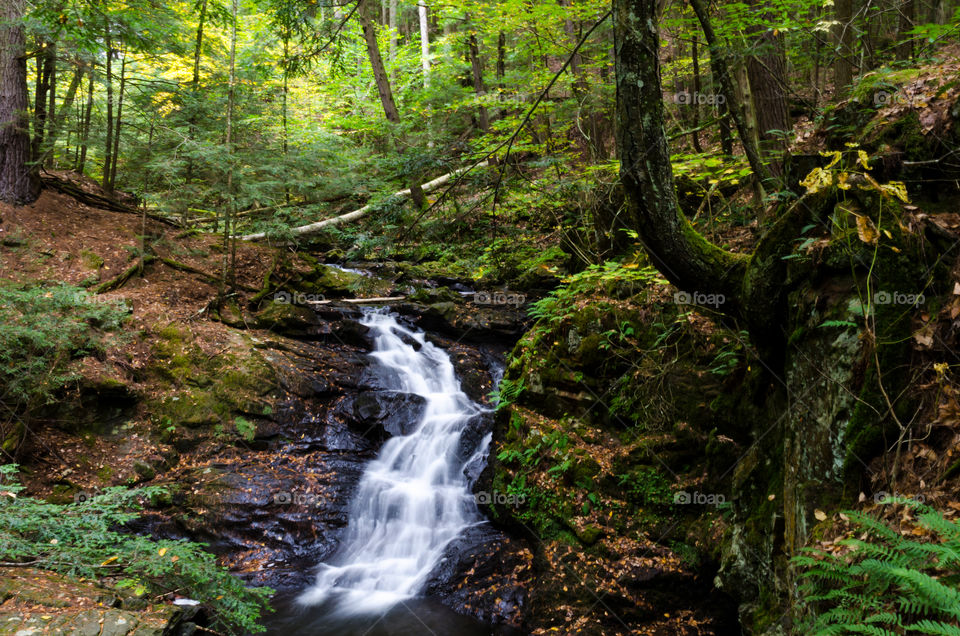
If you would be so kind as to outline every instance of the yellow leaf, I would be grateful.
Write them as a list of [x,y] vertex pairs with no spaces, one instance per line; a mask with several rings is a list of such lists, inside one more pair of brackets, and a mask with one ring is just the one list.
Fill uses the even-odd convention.
[[872,177],[868,174],[864,174],[863,176],[870,186],[859,186],[865,190],[874,189],[882,192],[882,186]]
[[845,190],[849,190],[851,186],[847,182],[850,175],[846,172],[841,172],[837,177],[837,184],[838,188]]
[[822,510],[816,509],[814,513],[815,518],[819,521],[824,521],[827,519],[827,515]]
[[830,186],[833,182],[832,174],[818,167],[813,169],[799,185],[806,187],[807,193],[812,194],[817,192],[825,187]]
[[158,551],[158,555],[162,557],[163,556],[167,553],[167,548],[160,548]]
[[862,149],[857,149],[858,159],[858,163],[863,166],[864,169],[871,170],[868,164],[869,158],[868,154]]
[[895,197],[905,203],[910,203],[905,184],[899,181],[891,181],[890,183],[884,184],[880,187],[882,193]]
[[828,164],[825,169],[829,169],[835,165],[840,161],[842,155],[840,151],[821,151],[819,155],[826,157],[832,157],[831,161]]
[[108,565],[118,560],[119,556],[113,556],[104,561],[100,564],[100,568]]
[[858,236],[863,243],[874,244],[878,240],[879,235],[869,217],[859,215],[855,215]]

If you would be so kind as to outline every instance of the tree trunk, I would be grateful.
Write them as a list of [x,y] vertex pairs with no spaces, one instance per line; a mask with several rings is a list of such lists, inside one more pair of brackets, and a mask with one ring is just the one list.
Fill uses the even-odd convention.
[[[200,80],[200,69],[205,23],[208,7],[208,0],[201,0],[200,11],[194,49],[193,69],[190,96],[192,102],[189,106],[188,122],[188,135],[190,140],[195,139],[198,116],[199,84]],[[185,181],[188,186],[193,181],[194,163],[192,158],[188,155],[185,174]],[[182,213],[185,217],[186,209]]]
[[389,50],[389,60],[392,65],[396,61],[398,44],[398,17],[399,9],[398,0],[390,0],[389,5],[389,27],[390,31]]
[[[693,81],[694,95],[697,96],[702,92],[701,78],[700,76],[698,50],[698,37],[694,34],[692,38],[691,46],[691,50],[693,73]],[[700,142],[699,134],[696,130],[699,126],[699,99],[693,99],[691,105],[693,110],[692,119],[692,128],[696,131],[692,133],[692,142],[694,149],[697,153],[703,153],[703,149]]]
[[399,125],[400,117],[392,93],[390,82],[378,47],[376,29],[373,21],[365,11],[363,4],[358,12],[369,60],[373,71],[374,79],[385,115],[388,121]]
[[421,64],[423,72],[423,80],[424,88],[429,88],[429,79],[431,67],[430,58],[429,31],[429,24],[427,7],[422,0],[418,4],[418,10],[420,33],[421,55]]
[[[737,94],[730,72],[722,45],[717,39],[711,23],[707,7],[703,0],[691,0],[691,5],[699,21],[710,51],[712,64],[724,97],[724,101],[734,121],[750,166],[756,178],[762,184],[772,180],[772,176],[762,162],[759,152],[746,123],[738,108],[732,107],[729,101]],[[614,0],[619,2],[624,0]]]
[[[376,29],[369,11],[375,11],[375,6],[371,3],[362,3],[357,13],[360,22],[369,59],[385,116],[389,122],[399,125],[400,121],[400,115],[393,97],[389,77],[385,69],[381,55],[378,47]],[[425,196],[418,182],[413,182],[411,186],[411,198],[418,209],[422,209],[426,203]]]
[[87,100],[80,128],[78,132],[79,138],[78,156],[75,169],[78,173],[83,174],[84,172],[88,147],[89,136],[92,120],[92,113],[94,101],[94,74],[91,68],[88,86]]
[[28,101],[26,55],[26,43],[23,25],[25,5],[24,0],[4,0],[0,5],[0,200],[14,204],[25,204],[34,201],[38,193],[38,182],[30,168],[31,141],[29,136],[27,115]]
[[114,98],[112,68],[112,60],[113,54],[110,30],[109,18],[105,16],[104,21],[104,28],[106,52],[106,65],[107,108],[106,127],[105,154],[103,166],[102,186],[108,195],[112,194],[109,179],[112,162],[114,116]]
[[897,36],[898,44],[896,48],[896,53],[897,59],[904,60],[910,59],[913,54],[913,41],[907,33],[914,25],[916,10],[916,0],[904,0],[900,5],[900,10]]
[[620,175],[626,196],[628,217],[658,270],[681,289],[704,294],[716,294],[733,303],[736,299],[747,259],[716,247],[695,231],[678,207],[669,150],[666,139],[659,57],[659,35],[656,0],[613,0],[613,12],[615,36],[618,133],[617,145],[621,163]]
[[40,162],[42,162],[53,153],[55,145],[58,139],[67,115],[71,111],[84,74],[84,69],[81,65],[76,70],[68,87],[64,102],[60,110],[60,114],[58,116],[55,110],[51,110],[50,125],[41,154]]
[[[769,131],[788,131],[791,127],[787,99],[786,61],[782,38],[768,29],[754,34],[753,47],[755,52],[747,59],[747,71],[757,119],[757,129],[760,139],[768,150],[772,151],[785,149],[785,136],[781,134],[773,134]],[[763,10],[755,0],[751,3],[757,10]]]
[[506,39],[505,32],[501,30],[498,35],[497,59],[496,74],[499,88],[504,89],[505,65],[505,57]]
[[853,25],[853,0],[836,0],[835,5],[836,16],[838,23],[837,28],[838,56],[834,65],[835,96],[839,97],[845,94],[853,78],[853,44],[854,40]]
[[114,141],[111,154],[110,172],[108,192],[113,192],[115,188],[117,166],[119,154],[124,98],[126,83],[126,73],[125,75],[127,61],[125,52],[124,51],[121,65],[120,82],[117,107],[116,122],[114,126]]
[[47,115],[48,119],[45,134],[49,135],[49,131],[56,120],[57,79],[58,77],[56,64],[57,60],[56,45],[51,45],[50,64],[50,68],[48,72],[48,100]]
[[54,44],[47,42],[43,42],[37,54],[36,64],[37,68],[37,79],[34,97],[34,115],[33,119],[34,131],[31,149],[31,154],[34,161],[39,159],[45,135],[48,115],[49,99],[51,80],[55,72],[56,54]]
[[825,190],[784,206],[775,223],[760,239],[754,252],[749,256],[726,251],[709,242],[695,230],[679,209],[676,198],[670,155],[666,139],[659,62],[659,30],[657,20],[656,0],[613,0],[615,64],[617,90],[618,148],[621,163],[620,174],[625,196],[627,213],[653,263],[665,277],[686,292],[706,296],[704,303],[717,311],[743,319],[768,368],[782,370],[786,339],[782,329],[787,311],[785,293],[786,264],[782,257],[791,252],[793,243],[813,216],[832,209],[836,194]]
[[471,32],[468,39],[468,49],[472,72],[472,80],[475,93],[480,99],[480,105],[478,113],[479,119],[479,129],[485,133],[489,131],[489,116],[488,111],[483,101],[486,94],[486,89],[482,75],[482,65],[480,59],[478,42],[475,34]]
[[[238,0],[232,0],[232,19],[230,43],[228,99],[226,118],[225,145],[228,156],[227,177],[226,187],[228,200],[224,210],[223,237],[223,249],[219,297],[221,301],[226,298],[226,287],[228,280],[232,275],[230,241],[234,233],[232,227],[235,202],[233,191],[233,121],[235,102],[236,58]],[[233,241],[235,250],[236,240]]]

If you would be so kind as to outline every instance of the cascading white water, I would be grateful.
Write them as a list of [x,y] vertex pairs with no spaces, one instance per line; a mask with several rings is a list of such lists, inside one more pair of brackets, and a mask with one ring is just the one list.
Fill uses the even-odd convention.
[[488,452],[489,435],[470,458],[463,458],[459,452],[461,437],[471,419],[484,411],[463,392],[447,353],[425,340],[425,335],[404,328],[389,313],[367,313],[361,323],[370,328],[375,342],[373,354],[385,373],[388,389],[416,394],[426,399],[421,419],[408,435],[392,437],[384,443],[378,457],[367,466],[349,508],[348,526],[338,551],[327,563],[321,565],[316,582],[298,599],[302,604],[335,603],[337,613],[358,614],[383,610],[417,593],[441,557],[446,546],[470,525],[483,522],[464,468]]

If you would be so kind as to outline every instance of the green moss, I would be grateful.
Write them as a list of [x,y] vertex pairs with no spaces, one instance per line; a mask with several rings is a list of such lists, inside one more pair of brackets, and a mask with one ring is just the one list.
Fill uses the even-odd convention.
[[104,264],[104,260],[102,257],[91,251],[84,249],[80,252],[81,260],[84,266],[89,269],[98,269],[102,268]]
[[[209,357],[195,342],[190,331],[171,325],[158,332],[158,338],[153,347],[153,358],[147,368],[148,373],[165,383],[169,393],[149,402],[148,407],[161,435],[169,442],[181,433],[178,428],[199,429],[231,422],[236,415],[263,411],[263,397],[275,388],[276,382],[274,371],[247,340],[237,346],[238,353],[231,352]],[[231,425],[230,430],[237,433]]]
[[100,481],[105,484],[109,484],[113,478],[114,472],[113,468],[109,465],[105,465],[95,472],[97,476]]

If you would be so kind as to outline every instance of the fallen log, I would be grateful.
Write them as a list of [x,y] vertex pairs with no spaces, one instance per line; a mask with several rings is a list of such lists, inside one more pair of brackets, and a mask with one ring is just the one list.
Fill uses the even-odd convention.
[[332,299],[316,301],[308,301],[304,304],[313,305],[324,305],[336,302],[340,303],[359,304],[372,304],[388,302],[393,302],[405,300],[406,296],[396,296],[394,297],[379,297],[348,299]]
[[[41,177],[42,186],[52,189],[69,196],[84,204],[94,208],[116,212],[141,215],[143,211],[114,199],[85,191],[74,183],[50,175]],[[170,226],[180,227],[175,221],[160,215],[148,212],[146,217]]]
[[[362,218],[375,208],[375,204],[368,204],[354,211],[339,216],[302,226],[292,228],[292,234],[297,235],[307,235],[315,233],[323,229]],[[475,167],[484,167],[490,164],[487,160],[469,168],[465,168],[451,172],[426,183],[420,187],[425,194],[444,185],[465,171]],[[266,239],[266,233],[256,233],[238,237],[242,240],[249,241],[256,241]],[[403,199],[411,195],[410,188],[394,193],[391,198],[398,198]]]

